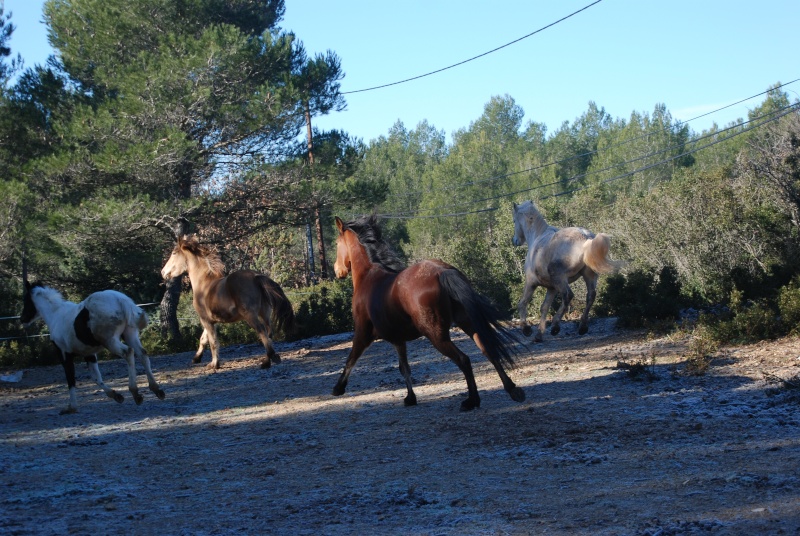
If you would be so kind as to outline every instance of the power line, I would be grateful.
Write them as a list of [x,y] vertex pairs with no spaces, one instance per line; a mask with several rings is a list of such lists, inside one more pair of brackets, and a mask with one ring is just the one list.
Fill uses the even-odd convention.
[[493,53],[532,36],[566,20],[591,7],[601,2],[603,0],[598,0],[564,17],[528,34],[496,48],[457,63],[427,73],[402,80],[377,86],[357,90],[341,92],[342,95],[358,93],[380,89],[412,81],[436,74],[467,63]]

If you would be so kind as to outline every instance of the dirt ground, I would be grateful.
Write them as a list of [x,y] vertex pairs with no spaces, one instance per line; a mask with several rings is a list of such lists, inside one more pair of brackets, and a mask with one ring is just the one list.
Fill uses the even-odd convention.
[[[328,535],[375,534],[399,535],[592,534],[610,535],[757,534],[800,534],[800,396],[797,389],[778,389],[773,377],[792,379],[800,373],[800,340],[793,338],[722,350],[702,377],[685,374],[687,340],[676,337],[650,338],[643,332],[615,330],[613,319],[593,319],[589,334],[579,337],[572,322],[521,357],[510,375],[526,391],[527,401],[515,404],[505,393],[493,368],[459,331],[453,338],[472,357],[483,406],[474,412],[458,412],[467,387],[458,369],[422,339],[408,346],[419,406],[403,407],[405,390],[392,346],[376,342],[357,363],[345,396],[333,398],[331,391],[349,350],[349,334],[277,344],[284,361],[270,370],[258,369],[259,345],[229,347],[222,351],[223,368],[215,372],[189,365],[191,353],[153,357],[153,367],[168,398],[159,402],[139,376],[145,403],[136,407],[127,391],[127,376],[121,360],[100,363],[108,383],[126,396],[122,405],[111,400],[91,381],[86,365],[78,366],[79,414],[58,415],[68,403],[64,375],[60,366],[26,370],[20,383],[0,383],[0,533],[15,535],[83,534],[202,535],[253,534]],[[635,378],[619,363],[646,363],[646,373]]]

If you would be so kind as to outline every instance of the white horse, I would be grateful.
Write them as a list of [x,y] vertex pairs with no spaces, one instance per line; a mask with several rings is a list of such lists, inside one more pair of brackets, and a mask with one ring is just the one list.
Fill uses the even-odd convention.
[[89,365],[94,380],[110,398],[121,403],[124,397],[104,383],[97,363],[97,353],[106,347],[112,354],[126,359],[129,376],[129,389],[137,405],[142,403],[143,397],[139,394],[136,379],[135,357],[139,359],[145,368],[150,389],[160,399],[164,399],[165,395],[153,376],[149,358],[143,348],[139,338],[139,331],[147,325],[147,315],[127,296],[117,291],[107,290],[93,293],[80,303],[66,301],[58,291],[38,283],[31,284],[25,279],[24,305],[20,320],[26,326],[40,317],[49,328],[51,340],[59,350],[69,389],[69,406],[60,413],[75,413],[77,409],[74,356],[83,356]]
[[583,276],[587,289],[586,306],[581,318],[578,332],[582,335],[588,331],[588,314],[596,296],[596,286],[599,275],[617,271],[624,263],[608,259],[610,237],[603,233],[595,234],[581,227],[557,228],[548,224],[530,200],[519,205],[513,204],[514,235],[512,241],[515,246],[527,244],[528,250],[525,262],[525,284],[523,294],[517,307],[523,334],[529,336],[533,330],[527,323],[527,309],[537,286],[544,286],[547,291],[541,310],[539,326],[534,340],[541,343],[546,324],[546,317],[557,292],[561,297],[561,303],[552,320],[551,335],[557,335],[560,331],[560,321],[574,295],[568,284]]

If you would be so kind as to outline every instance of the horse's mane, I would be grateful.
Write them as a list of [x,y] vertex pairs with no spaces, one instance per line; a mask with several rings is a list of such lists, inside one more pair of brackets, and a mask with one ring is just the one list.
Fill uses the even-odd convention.
[[526,216],[530,222],[531,226],[535,228],[537,234],[540,234],[546,230],[550,226],[531,200],[529,200],[517,205],[517,212]]
[[345,230],[350,230],[355,233],[359,241],[365,248],[372,263],[378,264],[387,270],[396,273],[405,269],[407,265],[395,251],[383,240],[381,230],[378,224],[378,218],[375,214],[368,216],[363,216],[342,225]]
[[209,273],[218,277],[222,277],[225,271],[225,267],[218,254],[213,249],[201,244],[195,235],[186,235],[180,238],[176,247],[186,251],[199,258],[204,260],[207,264]]
[[38,290],[38,295],[42,297],[52,304],[57,304],[57,303],[66,301],[62,294],[57,290],[51,287],[45,286],[41,281],[37,281],[31,284],[30,292],[32,293],[34,290]]

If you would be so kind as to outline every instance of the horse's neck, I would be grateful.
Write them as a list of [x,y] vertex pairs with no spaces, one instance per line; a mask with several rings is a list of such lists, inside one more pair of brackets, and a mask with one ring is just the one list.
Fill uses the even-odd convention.
[[531,225],[525,228],[526,240],[530,247],[536,239],[551,230],[556,231],[555,227],[550,226],[544,218],[539,212],[535,210],[527,214],[533,219]]
[[204,293],[212,283],[222,277],[212,273],[206,260],[195,256],[188,256],[187,260],[188,272],[189,277],[192,287],[193,293]]
[[366,249],[358,240],[354,235],[351,242],[348,247],[351,267],[351,272],[353,279],[354,290],[359,286],[368,272],[374,265],[367,253]]
[[37,310],[45,323],[49,326],[53,326],[57,321],[65,316],[65,314],[78,307],[78,304],[68,301],[64,299],[54,291],[50,290],[41,290],[32,297]]

